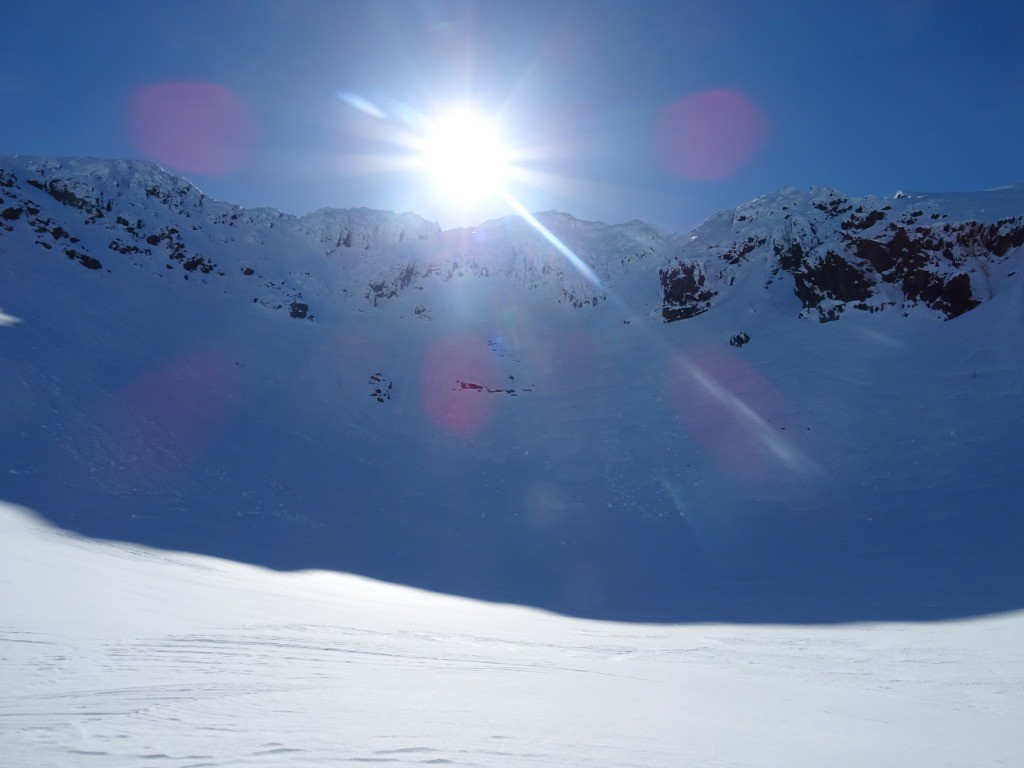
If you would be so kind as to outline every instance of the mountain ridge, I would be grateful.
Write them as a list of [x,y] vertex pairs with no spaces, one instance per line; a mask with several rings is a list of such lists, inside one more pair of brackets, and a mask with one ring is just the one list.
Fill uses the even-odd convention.
[[[974,194],[898,194],[891,198],[851,198],[829,187],[787,188],[714,215],[687,235],[670,234],[639,221],[611,225],[581,220],[552,210],[537,217],[599,276],[600,286],[577,274],[530,225],[515,215],[449,231],[412,213],[324,208],[298,217],[269,208],[247,209],[210,199],[189,181],[146,161],[111,161],[77,158],[11,158],[0,159],[0,186],[10,198],[0,213],[0,225],[10,233],[20,220],[56,241],[79,224],[108,230],[112,240],[92,248],[65,246],[65,255],[92,270],[111,263],[114,253],[132,257],[136,265],[160,248],[187,273],[223,276],[234,266],[247,277],[268,278],[262,287],[280,294],[255,297],[260,303],[310,317],[310,302],[278,275],[262,275],[253,264],[217,265],[205,251],[227,247],[245,226],[244,244],[257,253],[274,227],[300,237],[310,254],[327,259],[358,254],[362,262],[377,262],[376,269],[345,267],[360,284],[339,286],[345,294],[360,294],[375,305],[424,280],[467,272],[482,277],[496,272],[532,288],[552,288],[555,298],[580,309],[607,300],[607,287],[634,276],[636,261],[656,267],[661,307],[649,307],[669,323],[705,312],[727,295],[741,275],[768,265],[768,273],[757,276],[767,290],[778,280],[791,280],[802,316],[834,321],[847,309],[909,312],[922,307],[945,320],[962,315],[997,290],[991,271],[1024,241],[1024,184]],[[142,201],[163,206],[176,221],[153,230],[143,226],[159,219]],[[188,242],[185,230],[224,230],[209,243]],[[61,204],[60,216],[39,217],[41,193]],[[37,237],[36,246],[49,249],[53,244]]]

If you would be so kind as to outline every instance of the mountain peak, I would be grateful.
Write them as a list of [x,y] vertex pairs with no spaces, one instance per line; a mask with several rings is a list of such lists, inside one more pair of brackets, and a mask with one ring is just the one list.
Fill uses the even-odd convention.
[[849,197],[831,187],[811,187],[807,192],[790,187],[719,213],[694,230],[675,256],[675,263],[659,272],[666,297],[663,317],[670,322],[704,313],[732,292],[734,286],[753,280],[764,289],[781,280],[790,281],[804,316],[815,317],[823,322],[836,319],[849,308],[871,312],[893,310],[906,314],[922,308],[949,320],[971,310],[1000,290],[1003,281],[1016,276],[1016,268],[1006,257],[1024,245],[1024,193],[1019,186],[992,192],[902,195],[893,198]]
[[[333,296],[363,297],[375,306],[444,275],[501,276],[578,308],[604,303],[612,292],[641,311],[671,322],[696,316],[730,299],[756,307],[769,302],[822,321],[835,320],[847,310],[925,312],[951,320],[999,293],[1017,271],[1010,261],[1024,243],[1024,184],[975,193],[914,193],[890,198],[850,197],[831,187],[785,188],[715,214],[687,236],[671,235],[640,221],[617,224],[581,220],[563,211],[544,211],[535,215],[547,234],[519,216],[511,216],[448,232],[417,215],[366,209],[321,209],[297,218],[270,208],[248,209],[210,199],[189,181],[147,161],[12,156],[0,159],[5,200],[2,224],[9,233],[23,226],[33,231],[31,247],[46,250],[58,245],[67,257],[91,268],[112,269],[121,255],[159,274],[176,266],[233,283],[239,274],[264,278],[257,303],[284,308]],[[601,281],[595,284],[571,266],[549,236],[578,257]],[[295,275],[323,273],[323,261],[344,256],[344,268],[312,283]],[[61,246],[57,233],[75,233],[77,244]]]

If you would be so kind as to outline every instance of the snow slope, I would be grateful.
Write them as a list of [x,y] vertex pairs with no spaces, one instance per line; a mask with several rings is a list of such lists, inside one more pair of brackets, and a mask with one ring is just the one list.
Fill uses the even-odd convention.
[[283,569],[324,568],[470,597],[529,605],[590,618],[660,621],[802,622],[941,619],[1020,609],[1024,604],[1024,524],[1016,491],[1024,395],[1019,227],[1024,195],[1019,187],[985,193],[850,200],[833,190],[783,191],[716,215],[690,235],[669,235],[638,221],[612,226],[551,212],[537,218],[599,277],[595,284],[518,217],[448,233],[412,214],[322,210],[300,218],[212,201],[188,182],[143,162],[15,157],[0,165],[0,498],[31,507],[65,530]]
[[210,558],[87,539],[65,533],[14,507],[0,505],[0,751],[7,768],[54,766],[312,766],[360,763],[496,766],[678,766],[886,768],[1018,765],[1024,758],[1024,615],[1018,613],[960,622],[806,627],[710,625],[666,626],[595,622],[448,597],[332,572],[280,573]]

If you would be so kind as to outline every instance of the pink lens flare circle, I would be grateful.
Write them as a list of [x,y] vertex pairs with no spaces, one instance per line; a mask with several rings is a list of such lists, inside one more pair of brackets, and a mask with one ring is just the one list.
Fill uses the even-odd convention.
[[148,370],[118,389],[81,415],[76,435],[79,470],[90,479],[92,485],[122,494],[146,492],[185,472],[204,456],[234,418],[240,404],[240,381],[227,349],[202,348]]
[[489,421],[496,403],[494,394],[486,390],[496,388],[500,381],[500,371],[492,353],[483,340],[470,336],[457,336],[436,342],[428,349],[424,359],[421,377],[421,390],[423,407],[428,418],[440,427],[455,436],[470,437],[478,433]]
[[159,163],[181,171],[209,175],[224,175],[238,170],[248,162],[253,148],[253,124],[246,105],[229,90],[217,84],[205,82],[173,81],[138,88],[131,95],[128,106],[128,121],[131,138],[137,150],[147,157]]
[[716,89],[702,92],[679,99],[671,104],[662,112],[656,127],[656,146],[662,166],[674,174],[692,179],[711,180],[729,177],[750,163],[765,145],[768,135],[768,123],[758,106],[744,94],[732,89]]

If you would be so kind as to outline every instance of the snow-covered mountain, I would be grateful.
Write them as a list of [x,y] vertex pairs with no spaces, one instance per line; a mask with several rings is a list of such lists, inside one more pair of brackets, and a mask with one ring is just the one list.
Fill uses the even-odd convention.
[[[147,162],[6,157],[0,183],[4,190],[3,228],[12,233],[19,221],[33,231],[38,248],[55,249],[91,270],[123,265],[183,271],[236,289],[265,290],[258,302],[305,319],[310,306],[299,298],[341,294],[378,303],[431,279],[447,281],[457,276],[499,277],[579,307],[598,305],[608,294],[579,274],[526,222],[514,216],[467,230],[445,231],[417,216],[376,211],[326,209],[298,218],[270,209],[248,210],[209,199],[189,182]],[[598,274],[603,287],[658,270],[663,319],[670,321],[691,317],[726,299],[737,281],[768,289],[776,282],[799,299],[806,314],[831,321],[848,307],[871,311],[924,307],[948,319],[969,311],[997,291],[1008,253],[1024,244],[1024,184],[983,193],[850,199],[829,188],[787,189],[715,215],[688,237],[669,235],[639,221],[615,226],[579,221],[564,213],[540,214],[540,220]],[[289,261],[313,268],[320,259],[334,263],[310,283],[305,272],[283,271]],[[40,193],[58,203],[57,210],[40,202]]]
[[660,272],[665,298],[664,316],[667,321],[691,317],[727,299],[734,286],[751,283],[770,292],[774,283],[780,283],[784,294],[796,294],[804,314],[824,322],[836,319],[848,308],[866,311],[929,311],[949,320],[973,309],[1002,289],[1004,281],[1016,276],[1016,260],[1007,256],[1024,244],[1024,184],[981,193],[948,195],[899,193],[893,198],[849,198],[830,188],[814,188],[805,193],[791,188],[718,214],[696,230],[672,266]]
[[1024,408],[1024,350],[1020,343],[1024,186],[981,193],[850,199],[830,189],[784,190],[714,216],[687,236],[668,234],[640,222],[609,226],[548,212],[537,219],[588,268],[581,271],[531,225],[515,216],[449,232],[412,214],[326,209],[301,217],[213,201],[187,181],[141,162],[9,157],[0,159],[0,499],[25,504],[74,531],[285,568],[327,567],[443,591],[591,616],[654,620],[814,621],[939,618],[1004,610],[1024,606],[1023,525],[1014,487]]
[[[299,218],[270,209],[248,210],[209,199],[190,183],[148,162],[6,157],[0,182],[3,189],[3,229],[16,237],[20,230],[30,230],[36,248],[55,251],[91,270],[113,272],[132,267],[207,284],[221,291],[255,293],[256,302],[300,318],[314,319],[317,303],[327,312],[342,297],[375,305],[428,282],[446,282],[457,276],[501,277],[513,284],[576,306],[594,305],[607,296],[578,273],[527,224],[514,216],[470,229],[447,232],[415,215],[379,211],[323,209]],[[539,218],[561,233],[567,244],[596,266],[603,281],[613,281],[628,273],[628,264],[651,257],[654,248],[672,241],[655,228],[638,222],[614,227],[576,220],[566,214],[550,213]]]

